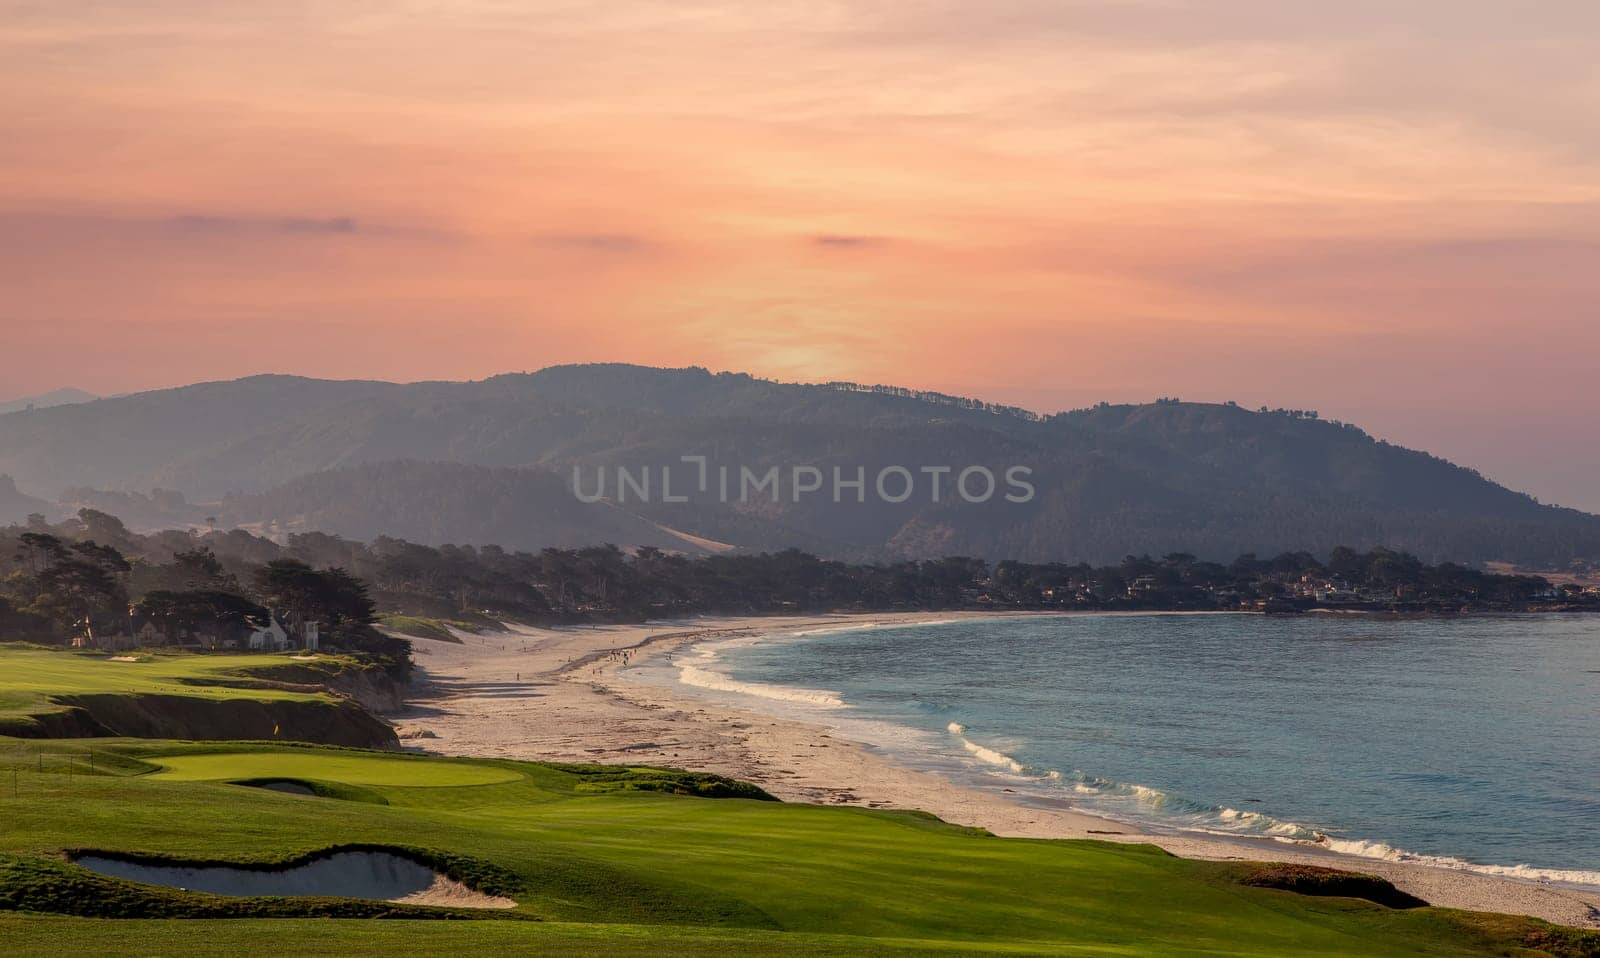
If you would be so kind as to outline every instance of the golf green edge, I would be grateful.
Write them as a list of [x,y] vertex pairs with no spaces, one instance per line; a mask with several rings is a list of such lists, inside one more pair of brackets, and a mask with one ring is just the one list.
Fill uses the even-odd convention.
[[[1425,908],[1392,908],[1355,898],[1305,895],[1249,885],[1236,866],[1179,859],[1149,846],[998,838],[918,814],[779,803],[740,782],[672,770],[454,759],[314,746],[114,740],[0,741],[0,940],[9,956],[75,953],[237,954],[268,940],[303,955],[450,954],[593,954],[723,954],[831,955],[1036,954],[1277,956],[1314,955],[1600,955],[1600,936],[1531,919]],[[189,894],[179,901],[148,886],[94,876],[70,862],[68,853],[89,850],[156,859],[263,866],[350,845],[417,850],[462,879],[517,902],[505,913],[356,906],[298,914],[281,899],[235,899]],[[91,900],[118,902],[117,918],[85,917],[81,881],[103,882]],[[313,794],[290,794],[252,786],[264,780],[305,782]],[[326,921],[314,914],[391,919]]]

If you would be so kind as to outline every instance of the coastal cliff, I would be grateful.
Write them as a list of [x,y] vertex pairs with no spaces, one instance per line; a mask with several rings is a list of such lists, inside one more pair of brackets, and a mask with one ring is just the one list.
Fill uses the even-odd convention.
[[127,737],[190,740],[275,740],[392,750],[400,746],[392,728],[353,701],[319,701],[227,699],[218,700],[176,695],[144,693],[61,696],[55,701],[66,709],[0,722],[0,734],[23,738]]

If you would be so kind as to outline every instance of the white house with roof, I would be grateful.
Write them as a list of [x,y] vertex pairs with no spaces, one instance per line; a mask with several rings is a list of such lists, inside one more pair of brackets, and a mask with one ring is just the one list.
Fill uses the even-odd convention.
[[248,636],[247,647],[253,651],[281,652],[287,650],[290,644],[289,634],[279,621],[276,615],[272,614],[265,625],[254,626]]

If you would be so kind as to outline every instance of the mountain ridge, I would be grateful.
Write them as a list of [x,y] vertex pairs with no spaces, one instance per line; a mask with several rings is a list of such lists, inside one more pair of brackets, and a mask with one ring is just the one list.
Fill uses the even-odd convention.
[[27,396],[0,402],[0,415],[23,411],[90,402],[100,398],[96,395],[75,387],[62,387],[42,394]]
[[[1037,560],[1117,559],[1126,552],[1192,551],[1196,554],[1390,545],[1438,558],[1551,562],[1600,556],[1600,518],[1539,502],[1435,456],[1382,441],[1349,424],[1321,420],[1312,413],[1164,400],[1146,404],[1107,404],[1045,416],[977,400],[882,386],[780,383],[738,373],[603,364],[556,367],[468,382],[393,383],[270,375],[209,383],[0,417],[0,469],[30,493],[60,496],[71,486],[119,491],[176,490],[243,523],[332,524],[324,530],[370,537],[385,516],[433,541],[475,542],[498,528],[508,548],[570,543],[585,533],[580,513],[595,517],[592,535],[630,533],[653,546],[652,525],[754,550],[796,546],[846,558],[920,556],[942,551]],[[614,522],[550,492],[586,470],[686,470],[683,455],[758,471],[804,464],[873,476],[886,467],[1031,467],[1038,495],[1029,503],[799,501],[724,503],[699,495],[685,503],[647,502],[624,511],[645,525]],[[430,499],[448,503],[453,522],[401,523],[405,508],[425,509]],[[447,494],[454,483],[487,490],[479,500]],[[544,511],[536,516],[514,498],[525,494]],[[493,474],[493,470],[524,470],[535,477]]]

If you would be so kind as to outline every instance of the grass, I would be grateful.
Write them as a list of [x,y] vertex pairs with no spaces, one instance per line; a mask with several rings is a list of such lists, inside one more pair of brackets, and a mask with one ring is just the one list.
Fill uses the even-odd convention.
[[303,756],[289,753],[248,751],[169,756],[149,760],[160,768],[152,777],[158,780],[197,782],[249,779],[299,780],[309,765],[317,772],[315,779],[352,785],[418,787],[454,787],[519,781],[521,777],[516,770],[472,763],[393,757],[376,758],[358,753],[319,756],[316,762],[308,763]]
[[215,700],[243,697],[268,701],[294,701],[329,700],[325,695],[276,688],[256,682],[248,673],[253,669],[280,667],[288,662],[284,656],[260,655],[137,654],[137,661],[119,661],[100,653],[76,653],[14,645],[0,647],[0,720],[23,718],[65,709],[53,700],[60,696],[157,693]]
[[95,874],[61,860],[0,857],[0,909],[11,911],[58,911],[62,902],[70,897],[73,912],[84,917],[117,918],[389,918],[439,920],[491,920],[502,917],[522,917],[506,913],[483,914],[460,909],[436,908],[356,899],[267,897],[247,899],[233,899],[175,889],[141,885]]
[[450,630],[475,633],[493,622],[477,623],[460,620],[401,614],[385,614],[380,617],[379,626],[404,635],[460,644],[461,639]]
[[358,706],[323,690],[345,673],[370,668],[348,657],[322,654],[308,660],[286,655],[145,652],[128,657],[14,645],[0,645],[0,734],[42,739],[117,734],[152,738],[293,740],[373,747],[397,747],[393,731]]
[[574,775],[579,779],[574,791],[588,793],[650,791],[707,798],[742,798],[766,801],[777,801],[758,786],[714,775],[670,769],[601,765],[558,764],[549,766]]
[[1063,947],[1059,944],[985,948],[912,942],[866,941],[849,936],[714,929],[683,929],[604,924],[486,923],[467,929],[443,923],[406,921],[334,922],[320,920],[188,921],[120,921],[51,919],[16,920],[0,917],[0,942],[5,942],[7,958],[59,958],[64,954],[127,954],[131,946],[140,954],[227,958],[259,953],[264,941],[292,942],[296,958],[350,958],[362,955],[442,956],[484,958],[537,955],[543,958],[593,958],[599,954],[619,958],[661,958],[665,955],[693,955],[702,958],[837,958],[968,958],[975,954],[1111,956],[1120,953],[1098,948]]
[[[0,915],[0,939],[9,955],[96,953],[222,955],[258,952],[264,944],[294,955],[476,954],[919,955],[1020,954],[1282,956],[1385,955],[1600,954],[1600,939],[1526,919],[1476,916],[1430,908],[1395,910],[1350,898],[1305,896],[1239,883],[1236,867],[1178,859],[1150,846],[1001,839],[915,814],[731,799],[712,800],[628,785],[673,779],[659,770],[440,759],[314,747],[98,741],[92,770],[84,743],[50,742],[42,771],[35,746],[0,743],[0,862],[0,898],[25,894],[33,911],[82,912],[85,898],[62,854],[80,848],[190,861],[272,863],[351,843],[417,848],[472,880],[475,873],[520,903],[509,921],[124,920]],[[360,789],[385,803],[283,794],[228,783],[272,777]],[[110,895],[138,914],[145,887],[114,882]],[[262,905],[212,899],[213,915]],[[1536,943],[1549,951],[1516,951]]]

